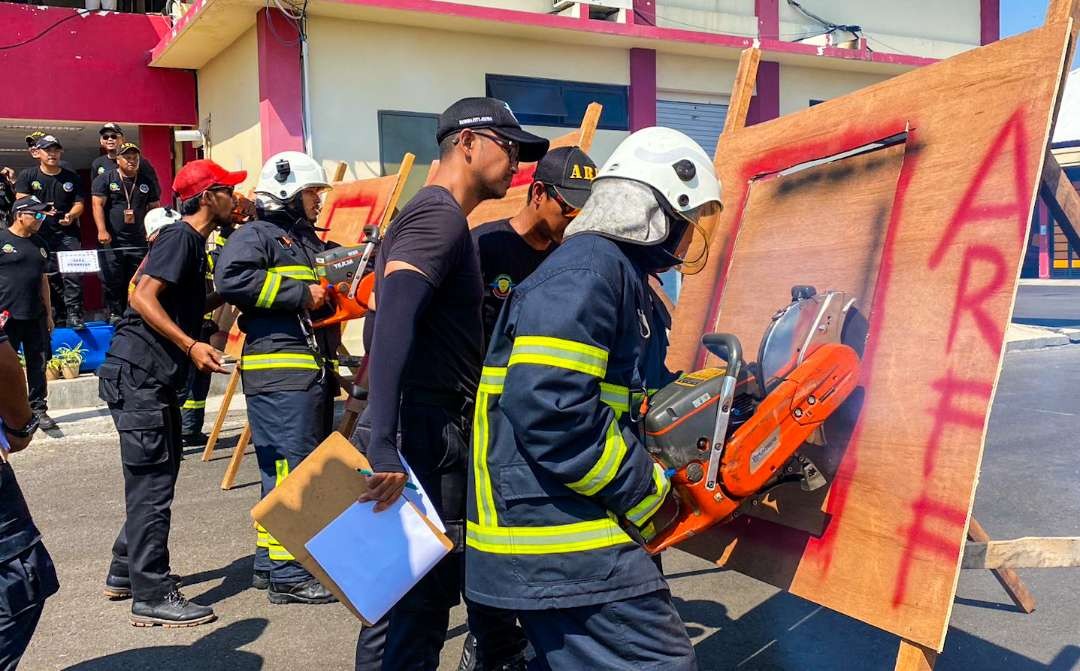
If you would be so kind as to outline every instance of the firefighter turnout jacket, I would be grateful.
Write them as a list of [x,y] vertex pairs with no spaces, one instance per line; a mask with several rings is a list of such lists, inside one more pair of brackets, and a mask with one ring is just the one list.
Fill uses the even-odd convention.
[[312,330],[304,305],[309,294],[308,285],[318,283],[314,258],[329,245],[318,239],[311,224],[303,220],[294,220],[283,212],[274,212],[240,227],[229,236],[229,241],[222,249],[214,271],[215,287],[224,300],[240,309],[239,327],[246,335],[240,366],[244,391],[248,394],[275,391],[297,391],[307,389],[311,384],[336,368],[337,349],[340,342],[340,327]]
[[590,232],[569,237],[532,275],[515,288],[496,325],[476,397],[466,536],[467,595],[479,603],[503,608],[529,610],[589,606],[667,588],[658,567],[634,539],[648,523],[670,491],[669,479],[648,454],[639,435],[642,392],[663,382],[645,379],[649,357],[662,356],[663,343],[649,297],[646,276],[615,242]]

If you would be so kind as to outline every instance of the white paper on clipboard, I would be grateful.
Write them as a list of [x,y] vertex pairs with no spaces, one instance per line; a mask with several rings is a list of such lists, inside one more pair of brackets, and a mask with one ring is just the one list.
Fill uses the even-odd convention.
[[403,490],[403,497],[417,507],[423,515],[427,517],[432,524],[438,528],[441,532],[446,533],[446,529],[435,507],[420,482],[415,473],[399,450],[399,456],[407,472],[410,482],[416,485],[417,489],[413,490],[407,487]]

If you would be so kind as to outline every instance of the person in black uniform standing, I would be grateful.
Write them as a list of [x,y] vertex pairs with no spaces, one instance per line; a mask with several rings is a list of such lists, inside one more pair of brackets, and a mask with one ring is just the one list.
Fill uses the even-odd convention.
[[12,207],[16,199],[15,196],[14,185],[16,176],[14,170],[9,167],[4,167],[0,169],[0,228],[8,226],[12,219]]
[[82,249],[79,222],[84,209],[79,177],[76,173],[60,164],[64,148],[53,135],[44,135],[35,142],[34,151],[40,165],[20,171],[15,187],[17,199],[33,195],[43,202],[53,204],[56,212],[47,217],[41,229],[41,235],[48,245],[50,254],[50,282],[54,307],[59,315],[61,304],[65,308],[66,325],[75,329],[85,328],[83,317],[83,294],[81,280],[78,274],[60,275],[55,254],[60,251],[73,251]]
[[126,519],[115,541],[105,587],[110,599],[132,595],[131,621],[134,626],[193,626],[214,620],[212,609],[186,601],[169,572],[168,540],[172,501],[182,452],[178,395],[184,392],[190,364],[204,371],[227,372],[221,365],[223,355],[207,343],[198,340],[203,314],[219,299],[206,295],[205,239],[215,228],[228,223],[234,206],[233,187],[247,177],[245,172],[229,172],[209,160],[191,161],[179,171],[172,186],[180,201],[181,220],[161,229],[148,254],[125,315],[117,327],[104,363],[98,368],[99,396],[107,402],[118,432],[125,485]]
[[[456,548],[396,604],[384,625],[361,630],[355,663],[358,671],[437,668],[447,629],[449,610],[459,602],[463,575],[462,552],[469,437],[475,392],[480,379],[484,335],[481,317],[482,278],[475,246],[465,218],[481,201],[504,196],[521,161],[538,161],[548,150],[548,141],[523,130],[505,102],[491,98],[465,98],[451,105],[440,117],[436,139],[440,144],[440,166],[430,185],[420,190],[395,219],[379,249],[375,268],[377,304],[369,372],[371,394],[367,414],[372,431],[365,451],[375,473],[369,480],[370,492],[360,500],[378,501],[374,510],[381,511],[398,498],[407,480],[396,444],[400,416],[401,451],[433,501]],[[476,636],[480,653],[490,668],[523,669],[524,639],[513,631],[513,623],[469,604],[469,630]],[[385,644],[378,640],[384,630]]]
[[[267,495],[332,432],[333,402],[338,390],[334,366],[340,341],[339,326],[313,330],[311,313],[326,305],[326,290],[318,283],[314,258],[328,247],[318,238],[313,227],[321,208],[320,194],[331,187],[320,164],[301,152],[288,151],[272,156],[264,165],[255,189],[258,217],[232,233],[216,264],[214,283],[223,299],[240,309],[239,326],[246,336],[240,365],[250,427],[261,474],[262,496]],[[266,590],[271,604],[326,604],[337,600],[273,536],[260,526],[257,533],[252,585]]]
[[579,147],[560,147],[550,151],[537,164],[525,206],[511,218],[486,222],[471,231],[478,250],[484,283],[483,315],[485,342],[489,340],[503,304],[513,288],[536,269],[562,240],[565,229],[584,205],[591,191],[591,183],[596,173],[595,163]]
[[46,364],[51,355],[50,333],[52,329],[49,285],[47,277],[48,257],[46,242],[36,234],[53,206],[31,196],[17,200],[13,207],[13,218],[10,228],[0,230],[0,312],[7,312],[9,317],[4,327],[14,348],[23,347],[30,404],[43,430],[57,429],[57,424],[47,413],[47,384],[45,374]]
[[98,243],[102,250],[99,256],[106,301],[109,309],[109,322],[114,325],[119,322],[127,306],[127,286],[146,253],[147,242],[143,223],[147,212],[159,206],[160,196],[157,182],[146,178],[140,171],[141,155],[139,147],[127,142],[118,151],[116,168],[108,170],[95,178],[91,187],[93,215],[97,229]]
[[41,539],[41,535],[33,521],[9,460],[9,456],[26,448],[39,425],[27,401],[22,381],[23,376],[16,353],[8,342],[4,330],[0,327],[0,384],[6,391],[0,395],[0,515],[0,670],[14,671],[27,647],[41,616],[45,600],[59,590],[55,567]]
[[[107,122],[99,130],[99,141],[102,154],[91,163],[90,174],[91,182],[105,173],[118,167],[118,155],[120,148],[126,144],[124,133],[119,125],[112,122]],[[139,166],[139,175],[145,182],[154,184],[160,192],[159,179],[151,163],[147,160],[142,159]]]

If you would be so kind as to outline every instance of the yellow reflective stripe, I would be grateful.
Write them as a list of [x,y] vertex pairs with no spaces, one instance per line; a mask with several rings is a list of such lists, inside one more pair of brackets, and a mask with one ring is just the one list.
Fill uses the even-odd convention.
[[601,382],[600,386],[601,396],[601,401],[619,412],[628,412],[630,409],[629,401],[630,395],[630,391],[628,387],[613,384],[605,382]]
[[614,519],[608,519],[542,527],[486,527],[471,521],[467,522],[466,545],[479,551],[497,554],[533,555],[576,552],[600,549],[633,542]]
[[655,491],[629,510],[626,515],[627,519],[639,527],[654,515],[670,492],[671,483],[664,473],[663,467],[654,462],[653,467],[653,482]]
[[603,378],[606,372],[608,353],[602,348],[559,338],[543,336],[521,336],[516,339],[507,365],[532,364],[559,367]]
[[256,307],[263,308],[270,308],[275,300],[280,287],[282,276],[276,273],[271,272],[267,272],[259,295],[256,301]]
[[289,475],[289,465],[287,459],[280,459],[275,461],[275,469],[276,473],[275,486],[280,485],[283,480]]
[[263,354],[243,355],[241,361],[241,369],[247,371],[277,369],[305,369],[318,370],[319,366],[313,354],[301,353],[277,353],[273,354]]
[[272,541],[268,548],[269,559],[277,561],[292,561],[296,558],[281,545],[275,541]]
[[488,367],[483,367],[478,390],[484,392],[496,394],[502,393],[507,369],[504,367]]
[[578,481],[568,484],[569,488],[584,496],[592,496],[601,490],[613,480],[627,452],[627,447],[617,424],[617,420],[613,419],[609,424],[602,454],[592,468]]
[[205,409],[206,405],[206,400],[199,401],[192,399],[188,399],[182,404],[182,409],[188,410],[201,409]]
[[317,280],[315,272],[311,267],[300,265],[287,265],[283,266],[268,267],[267,272],[272,273],[276,273],[289,278],[293,279],[311,281],[313,282]]
[[488,407],[489,392],[483,390],[482,386],[478,391],[474,406],[473,443],[473,455],[474,475],[477,491],[476,497],[478,520],[482,526],[497,526],[496,509],[493,494],[493,489],[487,462],[489,425],[488,420]]

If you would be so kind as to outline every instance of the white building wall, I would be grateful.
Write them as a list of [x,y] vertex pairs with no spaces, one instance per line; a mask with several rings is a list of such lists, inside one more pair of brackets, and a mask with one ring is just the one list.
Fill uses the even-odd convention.
[[847,72],[839,70],[829,70],[780,65],[780,111],[781,115],[799,111],[808,108],[811,100],[827,100],[839,97],[882,81],[888,77],[881,75]]
[[[352,175],[361,178],[379,175],[378,110],[439,113],[460,97],[485,95],[485,74],[499,74],[629,85],[628,55],[626,50],[534,42],[408,27],[313,17],[309,22],[310,50],[312,133],[316,158],[325,162],[347,161]],[[625,133],[599,130],[592,153],[605,157]],[[571,131],[566,128],[534,129],[551,138]]]
[[241,191],[254,187],[262,161],[261,137],[259,119],[258,74],[258,59],[256,31],[253,27],[197,72],[199,115],[200,123],[204,125],[209,115],[209,149],[206,156],[229,170],[248,170],[248,180],[239,187]]

